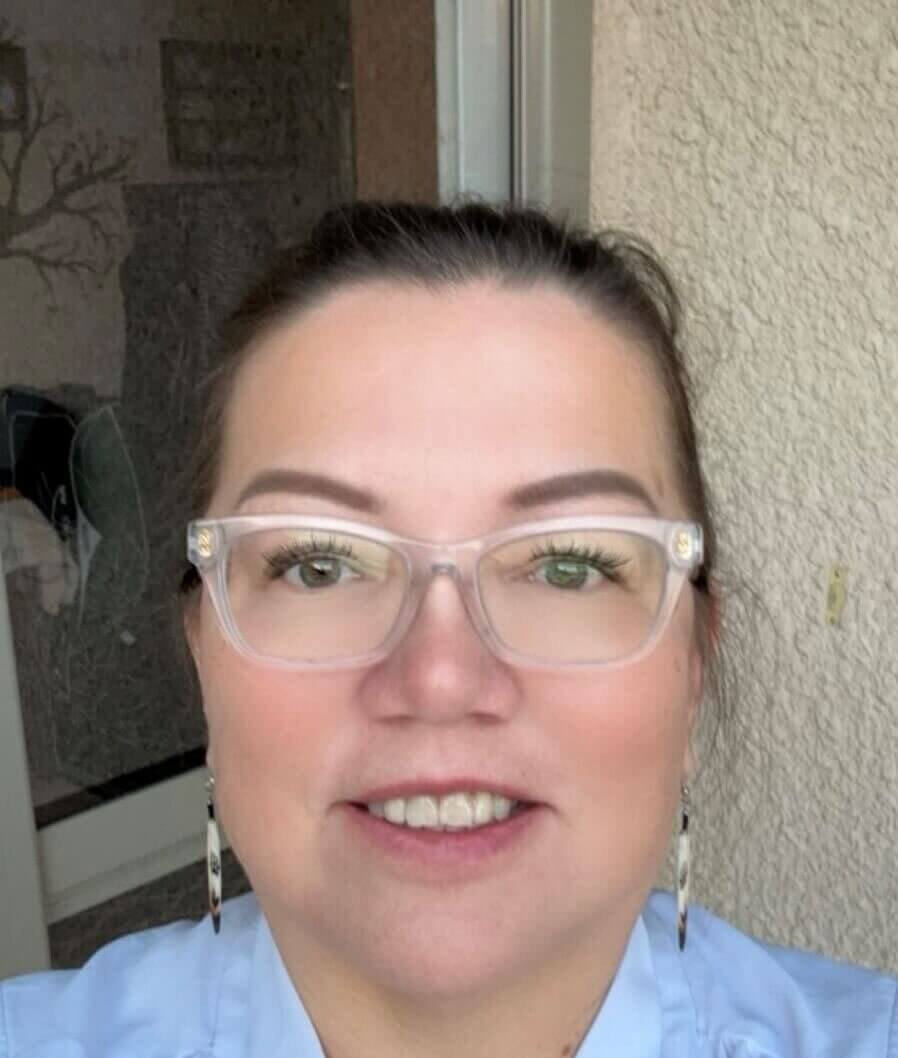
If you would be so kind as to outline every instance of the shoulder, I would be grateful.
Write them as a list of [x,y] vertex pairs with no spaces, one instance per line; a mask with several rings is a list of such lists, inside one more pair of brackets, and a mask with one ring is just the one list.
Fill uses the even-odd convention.
[[897,978],[836,961],[819,955],[769,944],[752,938],[700,907],[690,907],[686,949],[678,951],[675,936],[676,904],[669,892],[652,893],[643,914],[656,964],[660,987],[670,1018],[683,1021],[683,1008],[688,1006],[703,1053],[720,1058],[898,1058],[898,1026],[896,1022]]
[[227,930],[216,937],[208,917],[199,922],[182,921],[122,937],[101,949],[80,970],[37,973],[0,982],[0,1058],[141,1058],[163,1054],[171,1058],[204,1058],[212,1053],[222,990],[233,965],[248,958],[261,915],[252,893],[227,902]]

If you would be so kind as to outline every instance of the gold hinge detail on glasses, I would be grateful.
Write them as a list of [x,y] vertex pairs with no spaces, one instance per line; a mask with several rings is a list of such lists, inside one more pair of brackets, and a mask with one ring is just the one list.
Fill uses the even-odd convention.
[[211,530],[204,528],[197,532],[195,543],[197,554],[202,558],[206,559],[211,558],[215,550],[215,543],[214,536]]

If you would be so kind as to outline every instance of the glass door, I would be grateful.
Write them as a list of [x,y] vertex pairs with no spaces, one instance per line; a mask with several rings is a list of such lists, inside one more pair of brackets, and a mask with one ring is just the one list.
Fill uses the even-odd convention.
[[[67,1],[8,0],[0,27],[0,505],[0,976],[77,962],[119,932],[177,917],[202,914],[202,898],[184,905],[183,869],[202,886],[204,722],[180,633],[177,588],[184,571],[183,541],[190,482],[185,470],[201,380],[216,361],[217,326],[241,290],[281,245],[299,239],[323,208],[355,196],[437,198],[438,156],[454,149],[452,188],[508,198],[509,5],[436,0],[317,0],[269,5],[270,18],[242,0],[90,0],[75,11]],[[496,62],[488,85],[470,88],[465,58],[476,44],[480,62]],[[393,122],[415,135],[414,162],[385,135]],[[489,136],[476,121],[475,90],[486,94],[480,120],[506,122]],[[447,72],[454,78],[453,101],[444,99]],[[493,183],[477,183],[474,161]]]

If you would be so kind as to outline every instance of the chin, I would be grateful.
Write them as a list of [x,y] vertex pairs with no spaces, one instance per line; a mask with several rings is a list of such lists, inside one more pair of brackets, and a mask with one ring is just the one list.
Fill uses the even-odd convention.
[[521,972],[526,953],[518,945],[515,949],[490,945],[487,938],[466,935],[448,943],[444,937],[430,936],[410,947],[393,945],[387,950],[376,953],[373,971],[382,987],[420,1002],[436,1003],[468,1000],[487,993],[506,984]]
[[520,973],[530,961],[539,961],[536,938],[528,946],[525,928],[508,921],[485,924],[481,918],[472,920],[463,916],[435,915],[428,921],[420,914],[413,919],[395,920],[378,927],[369,922],[347,934],[345,921],[340,946],[357,971],[391,992],[421,1001],[448,1002],[469,998],[501,986]]

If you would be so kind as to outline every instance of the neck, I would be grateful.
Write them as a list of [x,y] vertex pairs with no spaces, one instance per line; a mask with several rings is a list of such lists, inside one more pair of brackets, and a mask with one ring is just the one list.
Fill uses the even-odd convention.
[[337,959],[313,939],[270,924],[287,971],[319,1036],[326,1058],[438,1058],[570,1058],[575,1055],[606,996],[625,949],[633,921],[611,929],[606,922],[571,939],[569,944],[528,971],[490,987],[460,996],[420,990],[413,993],[389,987]]

